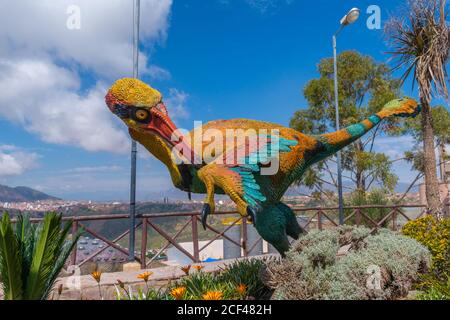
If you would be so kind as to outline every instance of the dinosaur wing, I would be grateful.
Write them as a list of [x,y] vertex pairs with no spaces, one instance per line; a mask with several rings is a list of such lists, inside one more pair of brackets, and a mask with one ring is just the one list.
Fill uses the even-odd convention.
[[263,136],[258,136],[257,144],[246,141],[235,147],[227,150],[222,158],[223,162],[223,170],[228,170],[229,174],[234,179],[226,179],[235,184],[234,189],[240,191],[240,196],[248,205],[257,208],[267,200],[260,187],[255,177],[265,174],[263,169],[269,162],[278,157],[280,153],[291,151],[291,148],[299,143],[295,140],[291,140],[276,136],[268,135]]

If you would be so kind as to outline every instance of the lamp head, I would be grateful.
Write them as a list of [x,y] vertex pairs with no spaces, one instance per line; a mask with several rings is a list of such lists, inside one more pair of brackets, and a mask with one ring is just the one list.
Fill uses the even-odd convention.
[[340,21],[341,25],[345,26],[354,23],[358,18],[360,13],[360,9],[356,8],[352,8]]

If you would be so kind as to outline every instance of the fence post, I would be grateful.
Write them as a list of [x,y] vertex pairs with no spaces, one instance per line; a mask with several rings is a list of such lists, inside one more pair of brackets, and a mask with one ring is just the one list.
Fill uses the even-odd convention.
[[193,255],[196,261],[196,262],[200,262],[199,251],[199,242],[198,231],[197,218],[195,214],[191,215],[192,236],[193,244]]
[[320,209],[317,213],[318,221],[318,229],[321,230],[322,230],[322,212]]
[[244,254],[244,258],[248,256],[247,247],[248,238],[247,229],[247,217],[243,216],[245,217],[242,217],[242,245]]
[[397,209],[396,207],[392,214],[392,227],[393,231],[397,231]]
[[[78,221],[74,219],[72,221],[72,239],[76,238],[75,237],[78,232]],[[71,256],[71,265],[76,265],[77,251],[77,243],[73,248]]]
[[141,245],[141,269],[145,269],[146,267],[147,246],[147,229],[148,225],[147,222],[147,218],[143,217],[145,218],[142,218],[142,226]]
[[356,218],[355,216],[356,220],[356,225],[359,226],[360,226],[361,222],[361,214],[360,210],[361,210],[359,207],[358,210],[357,208],[355,212]]

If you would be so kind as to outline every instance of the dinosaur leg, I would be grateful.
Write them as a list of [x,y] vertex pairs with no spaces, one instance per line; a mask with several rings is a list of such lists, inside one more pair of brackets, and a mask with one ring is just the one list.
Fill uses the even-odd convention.
[[[288,239],[285,234],[285,236],[275,240],[273,243],[271,243],[280,254],[283,258],[284,257],[286,256],[286,252],[289,250],[290,246],[289,240]],[[265,239],[266,241],[270,243],[269,241]]]
[[258,212],[258,217],[254,225],[261,237],[276,248],[279,253],[284,257],[285,256],[285,252],[289,250],[290,244],[287,236],[286,229],[286,216],[275,204],[270,206],[265,206],[262,211]]
[[214,181],[210,176],[208,177],[204,177],[203,181],[205,185],[206,189],[206,196],[204,200],[204,203],[201,214],[201,221],[204,229],[206,230],[206,226],[207,216],[215,211],[214,189]]
[[215,187],[222,189],[236,205],[238,212],[243,216],[249,215],[254,222],[257,211],[251,209],[244,200],[243,197],[242,187],[237,182],[240,175],[226,167],[212,163],[205,166],[198,171],[198,178],[204,183],[206,190],[206,196],[204,202],[204,206],[202,210],[202,223],[204,228],[206,228],[206,224],[207,216],[214,213],[215,208],[214,193]]
[[297,240],[298,239],[300,234],[305,232],[301,227],[298,222],[295,214],[290,207],[285,204],[281,202],[280,201],[277,205],[278,209],[284,213],[286,221],[286,231],[287,235]]

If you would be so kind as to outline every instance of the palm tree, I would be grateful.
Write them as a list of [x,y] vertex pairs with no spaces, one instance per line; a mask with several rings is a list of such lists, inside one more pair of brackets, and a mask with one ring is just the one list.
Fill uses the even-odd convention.
[[413,71],[413,87],[417,80],[419,91],[419,96],[422,107],[421,128],[423,140],[424,172],[425,177],[426,195],[428,210],[433,213],[439,218],[443,216],[444,208],[440,200],[438,179],[437,174],[433,125],[430,105],[432,96],[436,94],[448,99],[448,91],[446,81],[448,81],[447,66],[450,49],[450,30],[446,21],[447,15],[446,0],[408,0],[408,10],[403,19],[392,17],[387,24],[385,30],[393,50],[392,54],[398,61],[398,65],[393,69],[406,68],[402,78],[403,82]]
[[48,298],[57,277],[78,239],[80,234],[75,235],[71,240],[67,240],[70,227],[70,221],[61,229],[61,215],[54,213],[46,214],[42,223],[38,226],[32,224],[28,216],[18,216],[15,229],[8,214],[4,213],[0,225],[0,280],[5,300],[43,300]]

